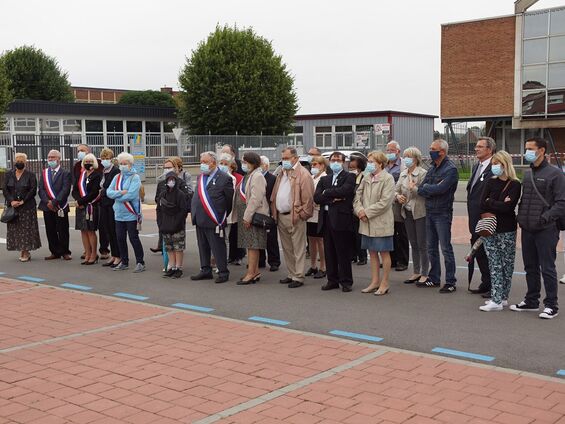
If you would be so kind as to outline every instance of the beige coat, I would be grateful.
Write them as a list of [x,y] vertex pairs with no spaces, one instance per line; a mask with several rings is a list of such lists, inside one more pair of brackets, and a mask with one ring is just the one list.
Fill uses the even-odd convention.
[[[298,162],[295,169],[292,169],[289,174],[291,186],[291,192],[292,206],[291,211],[292,223],[296,224],[299,220],[306,221],[313,215],[314,204],[313,200],[314,190],[314,186],[310,172]],[[282,171],[278,174],[271,197],[271,206],[272,216],[276,221],[278,218],[278,212],[276,202],[277,195],[284,171]]]
[[[245,193],[247,200],[246,207],[243,218],[244,221],[251,223],[253,215],[257,212],[265,215],[269,215],[269,205],[266,196],[266,181],[262,173],[260,168],[257,168],[249,174],[248,174],[245,186]],[[239,193],[235,194],[239,196]]]
[[[403,195],[406,197],[412,209],[412,213],[415,220],[426,216],[425,203],[425,199],[416,192],[418,188],[424,180],[426,174],[426,170],[419,166],[417,166],[412,173],[411,178],[415,181],[416,185],[415,190],[410,190],[409,186],[410,178],[406,169],[401,172],[396,187],[396,194]],[[406,217],[405,205],[402,205],[401,212],[402,218]]]
[[[320,209],[320,205],[314,203],[314,206],[313,213],[312,217],[307,220],[307,222],[314,223],[318,223],[319,213]],[[315,192],[317,185],[321,179],[323,177],[327,175],[325,171],[320,174],[316,176],[312,176],[314,187],[314,192]]]
[[381,171],[373,182],[373,175],[369,174],[364,177],[357,189],[353,205],[354,213],[358,216],[361,211],[364,211],[368,219],[368,223],[360,219],[359,232],[360,234],[371,237],[386,237],[394,235],[394,217],[392,208],[395,192],[394,178],[387,171]]

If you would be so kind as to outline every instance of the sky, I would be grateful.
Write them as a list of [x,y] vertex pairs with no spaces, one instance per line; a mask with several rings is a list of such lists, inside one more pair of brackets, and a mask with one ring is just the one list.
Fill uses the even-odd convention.
[[[212,32],[217,24],[252,28],[260,35],[271,41],[276,52],[280,54],[294,78],[299,102],[299,113],[322,113],[379,110],[393,110],[440,115],[440,24],[513,14],[515,3],[511,0],[348,0],[291,0],[279,1],[253,0],[211,0],[207,1],[177,0],[79,0],[3,0],[4,18],[0,27],[0,52],[25,44],[37,46],[58,59],[61,68],[67,72],[72,85],[81,86],[144,90],[169,86],[178,89],[178,74],[194,48]],[[529,10],[565,5],[565,0],[541,0]]]

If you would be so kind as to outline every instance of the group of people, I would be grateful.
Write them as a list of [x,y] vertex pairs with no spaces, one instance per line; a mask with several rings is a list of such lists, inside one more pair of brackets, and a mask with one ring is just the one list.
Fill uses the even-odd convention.
[[[405,271],[409,262],[409,244],[412,252],[412,276],[403,282],[425,288],[436,288],[445,295],[456,291],[456,264],[451,239],[454,197],[459,178],[456,166],[448,157],[448,143],[440,139],[432,141],[429,151],[432,165],[425,169],[420,150],[412,146],[402,151],[396,140],[388,143],[385,150],[347,156],[337,150],[326,159],[316,147],[308,151],[308,165],[302,165],[295,147],[284,148],[279,169],[271,174],[269,159],[250,151],[238,159],[232,146],[224,145],[220,154],[205,152],[200,155],[200,173],[195,184],[177,156],[165,160],[155,195],[159,244],[150,250],[166,252],[167,264],[162,277],[179,279],[183,274],[183,253],[186,248],[186,220],[189,213],[195,226],[201,269],[189,278],[224,283],[230,279],[228,264],[239,265],[246,254],[248,267],[236,284],[246,285],[258,282],[267,263],[273,272],[280,268],[279,239],[288,273],[280,282],[291,288],[303,287],[306,277],[325,280],[320,289],[352,292],[353,280],[352,264],[365,265],[370,257],[371,281],[361,292],[381,296],[390,293],[390,269]],[[481,285],[472,291],[489,299],[479,309],[496,312],[507,306],[513,273],[518,223],[522,231],[522,252],[528,288],[524,301],[510,307],[513,311],[538,311],[542,276],[546,293],[541,318],[552,318],[558,315],[556,249],[565,214],[565,175],[546,160],[547,141],[534,137],[525,143],[525,160],[531,165],[519,182],[509,153],[497,150],[493,138],[481,137],[476,144],[477,162],[467,186],[467,204],[473,253],[481,272]],[[136,257],[135,273],[145,271],[144,252],[138,235],[142,220],[140,179],[133,166],[133,156],[123,152],[115,158],[111,149],[103,149],[98,160],[85,145],[81,145],[72,174],[60,167],[61,153],[53,149],[39,181],[40,208],[43,212],[51,255],[44,259],[70,259],[68,224],[69,194],[76,200],[76,229],[81,231],[84,265],[96,264],[100,254],[108,261],[102,264],[118,271],[129,268],[128,236]],[[20,261],[30,261],[30,251],[41,247],[36,214],[35,195],[38,185],[34,174],[26,170],[26,155],[16,154],[15,169],[8,173],[4,186],[6,202],[18,210],[18,218],[8,224],[7,250],[21,250]],[[484,219],[496,220],[494,233],[480,236],[476,227]],[[445,278],[441,282],[440,247],[444,258]],[[311,261],[307,269],[307,252]]]

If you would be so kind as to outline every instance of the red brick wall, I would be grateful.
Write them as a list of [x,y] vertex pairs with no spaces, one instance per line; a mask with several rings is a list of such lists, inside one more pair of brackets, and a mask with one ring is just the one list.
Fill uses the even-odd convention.
[[441,118],[485,116],[497,116],[501,115],[512,116],[513,110],[515,28],[515,16],[442,26],[441,45]]

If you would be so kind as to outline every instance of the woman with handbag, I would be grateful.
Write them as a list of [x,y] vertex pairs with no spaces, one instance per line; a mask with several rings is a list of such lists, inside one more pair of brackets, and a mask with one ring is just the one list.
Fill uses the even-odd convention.
[[[512,162],[511,156],[506,151],[500,151],[493,155],[491,162],[491,167],[494,177],[488,180],[483,191],[481,201],[481,219],[477,225],[477,229],[481,231],[483,242],[488,260],[492,283],[491,299],[478,308],[482,311],[501,311],[508,303],[508,299],[514,268],[514,263],[516,248],[516,235],[517,225],[515,209],[521,194],[521,185],[517,178]],[[493,231],[488,230],[488,224],[492,225]]]
[[266,197],[266,181],[261,171],[261,160],[259,155],[254,152],[247,152],[243,155],[242,162],[242,167],[246,175],[244,179],[240,184],[237,190],[235,205],[235,209],[239,229],[238,234],[238,248],[247,249],[248,255],[248,264],[247,273],[236,283],[239,285],[245,285],[255,283],[260,279],[261,275],[259,271],[259,261],[260,251],[267,248],[267,231],[266,227],[253,226],[253,216],[258,213],[268,217],[269,211],[269,206]]
[[15,169],[8,172],[5,177],[3,191],[6,202],[6,209],[4,212],[4,219],[8,218],[9,213],[13,216],[7,223],[7,236],[6,245],[8,251],[20,251],[19,261],[24,262],[28,262],[31,258],[30,251],[41,248],[41,241],[38,226],[35,196],[37,192],[37,179],[34,173],[26,169],[27,156],[23,153],[16,153],[14,159],[15,165]]

